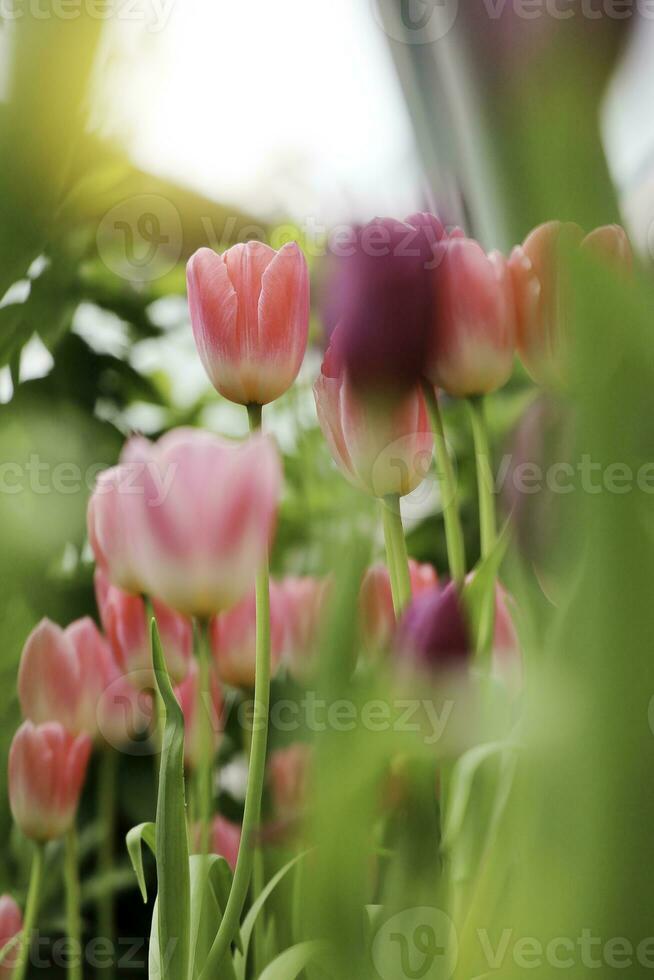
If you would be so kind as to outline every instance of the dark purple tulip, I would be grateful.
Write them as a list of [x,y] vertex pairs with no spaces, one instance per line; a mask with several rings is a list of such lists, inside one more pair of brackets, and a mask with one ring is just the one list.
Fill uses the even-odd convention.
[[471,658],[473,648],[462,600],[454,583],[450,583],[443,590],[437,587],[421,594],[414,599],[408,608],[399,626],[396,646],[400,657],[404,662],[433,673],[466,667]]
[[429,350],[435,304],[434,287],[434,271],[440,255],[440,243],[446,233],[435,215],[421,214],[412,216],[404,222],[389,218],[378,218],[364,226],[356,228],[345,246],[337,251],[328,286],[330,319],[339,325],[342,338],[342,356],[352,385],[360,391],[402,396],[420,381]]

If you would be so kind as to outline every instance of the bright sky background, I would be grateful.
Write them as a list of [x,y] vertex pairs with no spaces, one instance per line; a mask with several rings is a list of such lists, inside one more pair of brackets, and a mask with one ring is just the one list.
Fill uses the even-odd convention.
[[110,40],[112,69],[104,72],[103,129],[123,139],[136,163],[152,171],[178,179],[217,200],[238,205],[260,215],[287,214],[300,220],[308,216],[329,222],[384,213],[403,215],[420,203],[420,181],[412,136],[384,34],[371,13],[371,0],[166,0],[169,16],[162,30],[152,31],[139,22],[113,24]]

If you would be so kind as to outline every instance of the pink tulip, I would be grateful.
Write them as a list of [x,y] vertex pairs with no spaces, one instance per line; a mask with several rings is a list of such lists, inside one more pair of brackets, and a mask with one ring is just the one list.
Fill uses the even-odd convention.
[[88,535],[98,566],[105,569],[112,583],[130,592],[139,593],[144,591],[142,564],[140,558],[138,529],[143,507],[143,480],[146,468],[142,462],[131,462],[118,465],[100,473],[88,505],[87,516]]
[[297,243],[288,243],[278,252],[259,241],[236,245],[220,256],[208,248],[200,248],[190,259],[187,266],[187,284],[192,327],[200,358],[212,383],[219,393],[232,401],[243,405],[268,403],[279,397],[291,386],[299,371],[306,350],[309,315],[309,278],[306,260]]
[[504,385],[512,371],[515,343],[515,311],[512,284],[506,260],[499,252],[486,253],[476,241],[454,234],[442,246],[442,258],[434,272],[437,297],[432,349],[426,371],[429,380],[452,396],[460,397],[486,394]]
[[496,586],[495,621],[493,652],[493,672],[505,685],[511,696],[515,697],[522,689],[524,672],[522,651],[520,645],[511,610],[514,605],[514,600],[503,586],[497,581]]
[[[366,644],[371,650],[385,650],[389,648],[396,628],[396,622],[393,603],[390,577],[387,567],[382,563],[377,563],[368,569],[362,581],[359,599],[363,631]],[[438,585],[438,576],[434,568],[428,564],[421,564],[411,559],[408,564],[413,598]]]
[[243,443],[233,443],[205,431],[193,429],[177,429],[168,433],[154,446],[145,473],[143,506],[137,531],[146,591],[153,597],[184,614],[204,618],[234,605],[250,590],[259,566],[267,552],[274,527],[281,486],[281,470],[278,452],[270,436],[255,434]]
[[405,398],[381,408],[377,400],[373,403],[355,394],[344,370],[339,348],[339,327],[334,332],[322,365],[321,374],[313,387],[319,421],[333,458],[348,480],[360,489],[376,497],[408,494],[420,484],[428,472],[432,458],[433,442],[422,392],[417,387]]
[[47,619],[42,620],[29,636],[22,653],[18,678],[18,689],[23,715],[36,724],[47,722],[58,722],[73,734],[86,733],[94,736],[97,729],[97,712],[98,702],[109,679],[112,658],[109,646],[91,619],[87,617],[72,623],[65,631]]
[[[23,921],[20,908],[12,897],[5,894],[0,897],[0,953],[14,937],[19,935],[23,928]],[[0,977],[9,980],[16,964],[20,944],[16,944],[6,955],[0,968]]]
[[268,761],[268,779],[274,811],[277,818],[282,821],[295,821],[306,809],[313,751],[310,745],[298,742],[272,752]]
[[[216,815],[212,821],[210,846],[212,852],[225,858],[231,869],[235,870],[241,838],[241,829],[240,825],[233,823],[220,815]],[[201,836],[199,824],[194,830],[195,846],[199,852]]]
[[[128,593],[110,584],[104,571],[98,567],[95,574],[96,598],[102,623],[117,662],[126,674],[132,675],[135,684],[142,687],[142,682],[149,683],[152,661],[151,657],[149,620],[144,600],[139,596]],[[173,684],[181,682],[186,675],[193,650],[193,628],[190,620],[154,598],[152,605],[167,665]]]
[[[249,688],[254,687],[256,651],[256,612],[255,593],[251,593],[237,605],[212,619],[210,625],[210,639],[214,660],[219,676],[223,682],[235,687]],[[270,587],[271,667],[273,674],[278,667],[283,650],[286,633],[286,605],[284,592],[278,584],[271,580]]]
[[212,739],[212,752],[216,750],[219,739],[222,709],[222,694],[214,670],[210,673],[209,690],[210,697],[207,702],[201,697],[199,670],[197,661],[193,660],[184,681],[175,688],[175,694],[184,715],[185,731],[185,763],[188,769],[196,769],[201,760],[202,752],[203,726],[206,722],[207,713]]
[[283,658],[290,671],[297,679],[304,681],[311,672],[315,659],[321,624],[330,590],[331,580],[315,578],[309,576],[301,577],[287,576],[279,583],[285,599],[285,630]]
[[517,344],[522,361],[530,374],[537,382],[558,387],[565,381],[565,360],[567,356],[568,309],[571,289],[570,274],[565,263],[566,251],[579,246],[619,271],[630,270],[632,262],[631,246],[623,229],[616,224],[597,229],[584,238],[582,229],[577,224],[552,221],[534,228],[522,245],[514,248],[509,261],[514,287],[517,315]]
[[92,742],[88,735],[73,736],[55,721],[36,726],[27,720],[18,730],[12,742],[9,755],[9,799],[14,820],[25,836],[40,842],[57,839],[65,834],[73,824],[91,750]]

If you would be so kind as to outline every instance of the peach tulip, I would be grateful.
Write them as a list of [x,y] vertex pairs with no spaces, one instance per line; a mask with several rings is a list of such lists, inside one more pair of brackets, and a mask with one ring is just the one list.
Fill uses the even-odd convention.
[[493,391],[505,384],[512,371],[515,346],[515,309],[511,278],[506,260],[499,252],[486,253],[477,242],[455,233],[443,243],[441,257],[435,271],[436,299],[435,323],[432,348],[425,372],[430,382],[455,397],[482,395]]
[[299,371],[306,350],[309,315],[309,276],[305,257],[296,243],[287,243],[278,252],[259,241],[236,245],[222,255],[202,247],[190,259],[187,266],[187,282],[191,321],[198,352],[210,380],[219,393],[232,401],[243,405],[268,403],[279,397],[291,386]]
[[185,730],[185,742],[184,746],[185,762],[188,769],[195,769],[200,763],[202,755],[202,734],[203,730],[201,712],[208,712],[210,729],[212,738],[212,752],[217,748],[219,737],[222,709],[222,695],[215,672],[211,670],[209,682],[210,697],[207,704],[201,696],[198,661],[193,660],[184,681],[175,688],[175,694],[184,716]]
[[[251,589],[257,569],[267,552],[274,527],[281,488],[281,467],[277,449],[269,436],[257,433],[242,443],[231,442],[205,431],[194,429],[177,429],[168,433],[154,446],[145,471],[143,505],[137,529],[143,576],[148,594],[184,614],[204,618],[234,605]],[[160,489],[165,478],[166,491]]]
[[[96,598],[102,623],[117,662],[126,674],[131,675],[136,686],[142,686],[143,681],[149,682],[152,661],[151,657],[149,619],[145,603],[141,596],[128,593],[110,584],[104,571],[98,567],[95,574]],[[169,673],[173,684],[181,682],[186,675],[193,649],[193,628],[190,619],[171,609],[158,600],[152,599],[152,607]]]
[[23,715],[36,724],[57,721],[73,734],[86,733],[94,736],[98,725],[97,712],[98,702],[109,680],[112,658],[108,644],[92,620],[87,616],[71,624],[64,630],[49,620],[44,618],[29,635],[22,653],[18,677],[18,689]]
[[409,395],[382,408],[377,400],[373,403],[355,393],[345,372],[340,351],[339,327],[334,332],[314,389],[318,419],[334,460],[348,480],[360,489],[376,497],[409,494],[422,482],[430,467],[433,449],[433,438],[429,427],[423,393],[415,387]]
[[[23,928],[22,914],[18,905],[12,897],[7,894],[0,896],[0,953],[14,937],[18,936]],[[7,952],[0,967],[0,978],[8,980],[11,976],[18,957],[19,943]]]
[[629,270],[632,262],[631,247],[624,231],[618,224],[598,228],[585,237],[581,228],[577,224],[552,221],[537,227],[528,235],[523,244],[513,250],[509,262],[514,287],[517,315],[517,342],[519,354],[530,375],[539,383],[556,387],[565,381],[565,359],[567,355],[567,324],[570,293],[569,273],[564,263],[566,249],[580,247],[616,269]]
[[[253,591],[237,605],[212,619],[210,625],[210,642],[218,674],[223,682],[235,687],[250,688],[254,686],[256,653],[256,610],[255,595]],[[270,592],[271,671],[273,675],[279,665],[286,637],[286,602],[284,592],[276,582],[270,581]]]
[[92,741],[88,735],[73,735],[56,722],[35,725],[27,720],[18,730],[12,742],[9,755],[9,799],[14,821],[25,836],[40,842],[61,838],[72,826],[85,777]]
[[[366,644],[371,650],[385,650],[390,646],[396,627],[396,620],[394,610],[390,577],[387,567],[382,563],[377,563],[369,568],[364,576],[361,586],[359,600],[363,631]],[[423,592],[438,585],[438,576],[435,569],[429,564],[421,564],[410,558],[409,568],[412,596],[418,596]]]

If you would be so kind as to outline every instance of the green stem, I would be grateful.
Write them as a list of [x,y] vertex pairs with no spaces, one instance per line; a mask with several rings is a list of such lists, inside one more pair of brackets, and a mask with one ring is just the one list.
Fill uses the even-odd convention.
[[70,980],[82,980],[82,958],[80,908],[80,890],[78,870],[77,837],[74,825],[65,836],[65,865],[64,869],[66,902],[66,932],[70,944],[69,959],[67,974]]
[[[102,830],[98,853],[98,871],[103,881],[107,882],[107,887],[97,899],[97,912],[98,934],[104,941],[114,941],[114,902],[110,879],[114,864],[114,848],[116,825],[116,782],[118,754],[107,745],[102,753],[99,762],[97,794],[97,813]],[[103,975],[106,980],[110,980],[115,971],[112,966],[104,970]]]
[[480,524],[481,550],[482,558],[486,557],[492,552],[496,539],[496,520],[493,487],[493,478],[487,430],[484,414],[482,398],[469,398],[468,403],[472,428],[476,460]]
[[[270,694],[270,610],[268,561],[267,556],[257,573],[256,582],[256,661],[253,727],[241,839],[233,882],[222,921],[203,970],[200,975],[200,980],[208,980],[218,975],[221,964],[237,931],[250,884],[254,851],[258,829],[265,772]],[[259,428],[261,424],[261,405],[247,406],[251,430]]]
[[200,853],[204,856],[208,855],[210,838],[213,795],[212,777],[213,765],[213,744],[210,679],[210,662],[208,624],[197,623],[196,628],[199,668],[199,685],[197,709],[200,728],[200,753],[198,779],[198,818],[200,822]]
[[385,498],[382,502],[382,511],[384,532],[393,596],[393,602],[396,616],[398,619],[411,599],[411,588],[408,558],[401,518],[399,496],[395,495]]
[[[254,947],[254,973],[258,978],[265,967],[264,930],[265,921],[261,913],[255,921],[253,933]],[[252,903],[256,900],[262,892],[265,886],[265,869],[263,852],[260,845],[256,843],[253,860],[252,889]]]
[[459,513],[457,483],[446,442],[443,421],[437,396],[433,387],[425,381],[424,391],[433,431],[436,460],[439,473],[449,567],[452,580],[458,584],[463,584],[466,571],[465,544]]
[[29,960],[29,955],[32,933],[35,927],[38,914],[43,864],[43,845],[36,844],[33,852],[28,893],[23,923],[22,938],[13,975],[13,980],[24,980]]

